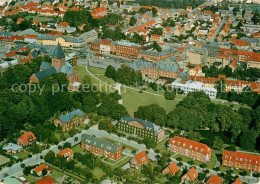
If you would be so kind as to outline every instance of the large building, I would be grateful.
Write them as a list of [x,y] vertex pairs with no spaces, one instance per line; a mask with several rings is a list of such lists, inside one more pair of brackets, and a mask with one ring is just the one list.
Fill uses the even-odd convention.
[[233,168],[238,169],[248,170],[251,171],[260,173],[260,156],[258,155],[254,155],[240,152],[236,152],[224,150],[223,152],[222,159],[222,165]]
[[206,145],[201,143],[197,142],[187,139],[181,137],[175,136],[168,142],[169,146],[169,150],[178,154],[180,154],[203,162],[207,162],[211,160],[211,155],[212,149]]
[[177,51],[172,49],[167,49],[169,50],[165,50],[161,52],[145,50],[140,50],[140,52],[138,54],[138,58],[143,58],[149,61],[155,62],[159,62],[171,57],[175,55]]
[[[79,82],[78,83],[79,79],[76,68],[73,67],[70,63],[65,61],[65,56],[63,51],[59,43],[58,44],[56,47],[52,56],[52,63],[43,62],[41,66],[40,68],[43,69],[43,68],[45,69],[37,73],[32,74],[32,75],[30,78],[30,83],[36,82],[37,83],[42,79],[47,78],[56,73],[65,73],[69,82],[69,89],[76,90],[79,88],[80,83]],[[45,65],[44,68],[42,65]]]
[[81,140],[81,148],[85,149],[88,151],[98,155],[104,156],[109,159],[113,160],[117,160],[121,158],[122,154],[122,147],[117,144],[113,143],[109,141],[97,138],[91,135],[85,134],[83,134]]
[[95,19],[101,18],[107,15],[107,9],[104,7],[99,7],[101,8],[94,9],[91,13],[92,17]]
[[130,134],[137,135],[138,137],[145,138],[149,138],[153,139],[157,142],[159,142],[163,140],[164,138],[164,130],[158,126],[151,122],[144,120],[127,116],[128,117],[124,117],[118,122],[117,127],[119,130]]
[[129,58],[137,58],[138,56],[139,51],[142,49],[142,45],[136,44],[137,43],[133,43],[126,41],[118,41],[114,43],[113,44],[111,50],[111,52],[115,54],[116,55]]
[[82,124],[87,117],[81,110],[77,109],[77,110],[71,112],[63,115],[54,120],[55,127],[56,126],[60,126],[63,131],[67,131],[73,128],[73,126],[76,127]]

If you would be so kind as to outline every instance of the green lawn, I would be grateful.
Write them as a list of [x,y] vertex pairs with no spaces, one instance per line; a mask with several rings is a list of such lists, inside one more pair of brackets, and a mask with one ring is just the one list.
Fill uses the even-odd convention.
[[28,154],[24,151],[22,151],[14,155],[17,156],[22,159],[24,159],[28,158]]
[[26,178],[27,182],[33,183],[39,180],[40,179],[42,179],[40,177],[36,177],[31,175],[25,176],[27,175],[23,175],[24,178]]
[[76,152],[81,153],[85,150],[81,148],[79,143],[78,145],[77,143],[77,145],[72,147],[72,149],[74,152],[75,153]]
[[33,15],[29,15],[24,18],[27,20],[28,20],[32,18],[34,20],[38,20],[42,22],[47,21],[55,19],[53,18],[47,17],[38,15],[34,16]]
[[9,162],[10,160],[10,159],[2,155],[0,155],[0,165],[3,165]]
[[104,172],[101,168],[97,167],[95,169],[94,167],[93,174],[95,179],[99,179],[104,175],[106,174]]

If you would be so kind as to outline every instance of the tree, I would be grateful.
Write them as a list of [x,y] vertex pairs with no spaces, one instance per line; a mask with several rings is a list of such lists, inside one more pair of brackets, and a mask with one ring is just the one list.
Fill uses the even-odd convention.
[[156,8],[152,8],[152,13],[153,17],[156,17],[158,10]]
[[134,26],[135,25],[137,21],[135,17],[133,16],[132,16],[129,23],[130,26]]
[[218,150],[222,150],[224,143],[222,139],[218,136],[216,137],[215,138],[213,142],[213,148],[217,149]]
[[158,50],[157,51],[157,52],[161,52],[162,50],[162,49],[157,42],[154,41],[153,44],[154,49]]
[[252,131],[248,130],[244,130],[241,135],[240,138],[240,142],[239,142],[242,149],[249,150],[249,151],[253,151],[255,149],[256,141],[255,133]]
[[47,169],[43,169],[42,172],[43,177],[44,176],[47,175],[48,172]]
[[116,70],[113,66],[109,65],[106,70],[105,75],[106,77],[114,79],[116,74]]
[[164,93],[164,95],[165,99],[170,100],[174,100],[176,95],[176,93],[175,89],[169,88],[167,88]]
[[44,159],[47,163],[53,163],[53,162],[55,159],[55,153],[54,152],[50,150],[45,156]]

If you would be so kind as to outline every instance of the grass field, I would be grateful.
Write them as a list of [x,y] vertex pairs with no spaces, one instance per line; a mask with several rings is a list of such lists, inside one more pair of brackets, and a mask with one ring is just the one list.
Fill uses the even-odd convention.
[[26,151],[22,151],[18,153],[15,155],[22,159],[24,159],[28,158],[28,153],[24,152]]
[[34,20],[38,20],[42,22],[51,20],[54,18],[51,18],[43,16],[38,15],[34,16],[32,15],[28,15],[30,16],[26,16],[25,19],[28,20],[32,18]]
[[10,159],[2,155],[0,155],[0,165],[3,165],[9,162],[10,160]]
[[101,168],[97,167],[95,169],[94,167],[93,174],[95,179],[100,179],[104,174],[105,176],[105,172],[103,172],[103,170]]
[[72,149],[74,152],[75,154],[75,152],[82,153],[84,151],[80,146],[80,144],[76,144],[78,145],[72,147]]

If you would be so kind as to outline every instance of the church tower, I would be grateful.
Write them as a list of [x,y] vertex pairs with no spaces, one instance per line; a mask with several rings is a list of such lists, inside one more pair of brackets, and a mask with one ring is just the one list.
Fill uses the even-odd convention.
[[58,43],[56,47],[55,48],[52,58],[52,66],[54,67],[56,66],[59,71],[60,71],[62,67],[65,63],[65,56],[63,51],[59,43]]

